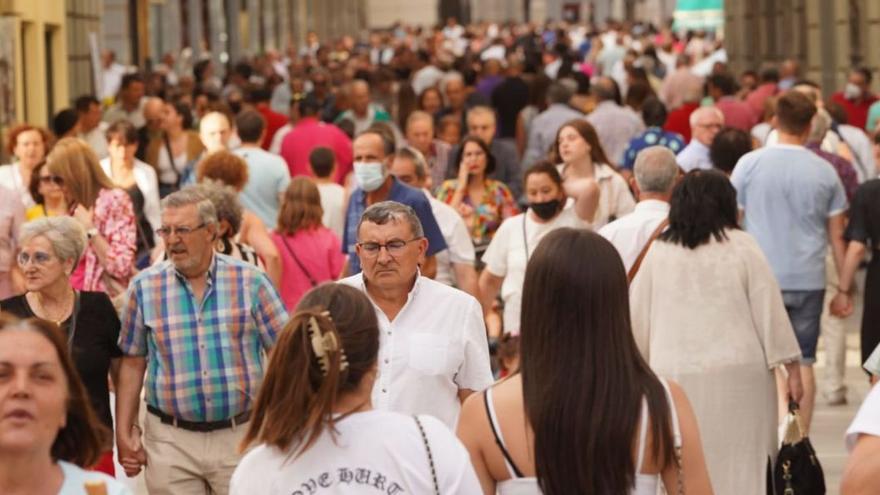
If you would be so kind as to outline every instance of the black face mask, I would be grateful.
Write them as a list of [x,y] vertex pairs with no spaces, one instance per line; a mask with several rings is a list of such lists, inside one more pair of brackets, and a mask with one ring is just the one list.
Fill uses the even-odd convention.
[[538,203],[530,203],[529,208],[540,218],[544,220],[550,220],[562,209],[562,202],[559,198],[549,201]]

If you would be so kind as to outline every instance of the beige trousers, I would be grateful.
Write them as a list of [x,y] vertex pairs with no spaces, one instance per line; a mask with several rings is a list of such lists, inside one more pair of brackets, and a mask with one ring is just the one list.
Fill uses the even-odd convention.
[[836,295],[838,282],[838,275],[830,248],[826,258],[826,288],[824,305],[820,323],[821,335],[827,359],[824,377],[824,394],[827,400],[845,394],[847,389],[844,383],[846,350],[846,334],[844,320],[831,315],[829,308],[831,299]]
[[144,446],[147,457],[147,465],[145,471],[146,488],[151,495],[228,495],[230,479],[241,458],[237,448],[247,428],[247,423],[229,428],[208,432],[194,432],[161,423],[158,417],[148,412],[144,424]]

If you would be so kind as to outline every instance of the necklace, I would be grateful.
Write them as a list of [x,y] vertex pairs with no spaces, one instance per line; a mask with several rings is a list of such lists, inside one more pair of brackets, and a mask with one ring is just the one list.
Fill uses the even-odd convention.
[[[52,322],[60,327],[63,322],[66,318],[73,310],[72,307],[69,312],[66,308],[67,306],[67,302],[62,303],[62,310],[60,313],[60,318],[52,316],[44,303],[42,295],[40,292],[31,292],[34,296],[34,300],[38,303],[40,315],[36,315],[41,318]],[[75,299],[75,294],[72,290],[73,297],[72,300]]]

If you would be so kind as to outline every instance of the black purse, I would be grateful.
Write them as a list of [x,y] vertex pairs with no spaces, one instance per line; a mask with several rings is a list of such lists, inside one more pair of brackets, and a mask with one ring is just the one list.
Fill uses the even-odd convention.
[[824,495],[826,491],[824,472],[808,437],[804,435],[799,414],[799,405],[791,400],[789,407],[788,423],[779,453],[777,457],[773,474],[773,484],[776,495]]

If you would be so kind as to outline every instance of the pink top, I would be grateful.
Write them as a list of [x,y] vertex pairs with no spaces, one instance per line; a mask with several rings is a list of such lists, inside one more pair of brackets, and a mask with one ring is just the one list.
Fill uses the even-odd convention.
[[113,298],[124,291],[135,271],[134,267],[136,248],[136,238],[137,232],[133,207],[129,196],[123,189],[102,189],[99,193],[94,206],[93,224],[100,234],[107,242],[109,246],[106,265],[101,264],[95,251],[89,242],[77,268],[71,278],[72,287],[80,290],[106,292]]
[[352,143],[345,133],[334,125],[321,122],[311,116],[300,120],[293,129],[283,139],[280,153],[287,163],[291,177],[312,175],[309,165],[309,154],[316,147],[321,146],[330,148],[334,152],[337,165],[335,181],[343,186],[345,178],[352,169],[353,158]]
[[[272,233],[272,239],[282,257],[283,268],[281,286],[281,295],[288,311],[293,311],[301,298],[313,286],[309,276],[318,284],[323,282],[336,280],[340,276],[346,256],[342,252],[340,239],[328,228],[322,226],[315,229],[301,230],[291,236]],[[306,271],[301,268],[292,255],[292,250]]]
[[24,207],[17,194],[5,187],[0,186],[0,297],[7,298],[15,295],[11,274],[16,264],[16,255],[18,247],[18,237],[20,228],[24,222]]
[[732,96],[725,96],[715,102],[715,106],[721,111],[724,116],[724,125],[728,127],[733,127],[748,132],[758,121],[751,108],[747,103]]

